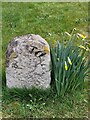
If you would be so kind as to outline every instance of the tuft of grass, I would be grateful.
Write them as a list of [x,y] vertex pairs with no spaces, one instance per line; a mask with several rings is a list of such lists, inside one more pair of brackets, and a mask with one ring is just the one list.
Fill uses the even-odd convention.
[[4,87],[3,90],[3,96],[4,94],[3,100],[7,98],[8,95],[8,100],[12,101],[11,100],[13,101],[13,100],[17,99],[16,100],[18,99],[22,101],[24,100],[28,102],[30,99],[34,100],[35,99],[39,100],[42,96],[43,98],[43,100],[47,100],[49,96],[49,99],[51,96],[51,99],[54,95],[54,90],[51,95],[51,89],[47,88],[49,89],[42,90],[44,89],[30,88],[32,89],[22,88],[23,89],[19,88],[12,88],[12,89]]
[[68,94],[64,97],[63,98],[59,97],[55,97],[55,95],[54,91],[50,90],[46,90],[30,89],[10,89],[5,87],[3,90],[3,97],[2,106],[3,118],[25,118],[23,117],[30,118],[74,118],[72,117],[77,118],[88,117],[88,100],[87,91],[84,89],[82,92],[80,91],[73,92]]

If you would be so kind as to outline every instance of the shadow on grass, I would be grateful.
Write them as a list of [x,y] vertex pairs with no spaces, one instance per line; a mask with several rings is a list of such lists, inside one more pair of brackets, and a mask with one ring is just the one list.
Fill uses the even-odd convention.
[[50,89],[50,88],[45,90],[41,89],[31,88],[33,89],[19,88],[10,88],[12,89],[5,87],[3,87],[3,100],[7,100],[6,99],[10,101],[16,100],[25,101],[27,102],[31,100],[30,99],[34,100],[34,99],[38,100],[35,102],[37,102],[40,101],[38,102],[42,101],[46,101],[50,99],[54,99],[55,95],[54,91]]

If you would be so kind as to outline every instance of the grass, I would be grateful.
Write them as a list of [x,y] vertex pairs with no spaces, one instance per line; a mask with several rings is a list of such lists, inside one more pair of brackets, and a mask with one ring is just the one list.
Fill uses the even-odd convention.
[[[57,40],[61,40],[61,36],[63,32],[67,31],[67,32],[71,33],[72,29],[76,28],[78,32],[87,35],[88,29],[87,31],[88,19],[87,20],[88,12],[88,3],[78,3],[80,2],[74,3],[18,3],[10,2],[12,3],[5,2],[7,3],[2,3],[2,82],[4,86],[5,86],[6,77],[5,76],[5,52],[8,44],[10,40],[17,36],[33,33],[34,34],[39,34],[49,42],[55,44]],[[59,118],[77,118],[88,117],[87,112],[88,114],[88,99],[86,87],[83,91],[77,91],[74,93],[67,94],[64,98],[56,98],[55,95],[54,90],[47,90],[45,91],[32,89],[34,90],[18,89],[9,89],[6,87],[3,87],[3,99],[2,103],[3,113],[3,117],[9,118],[12,117],[18,117],[22,118],[27,117],[35,117],[41,118],[39,117],[50,118]],[[80,41],[77,41],[77,45],[78,43]]]
[[49,90],[51,89],[44,90],[40,90],[34,89],[30,90],[24,89],[12,89],[4,88],[3,91],[3,118],[8,117],[12,118],[13,117],[17,118],[18,117],[22,118],[25,117],[30,118],[28,117],[41,118],[73,118],[77,118],[88,117],[88,107],[87,109],[88,104],[88,100],[87,91],[85,90],[81,92],[79,91],[74,92],[76,93],[71,93],[67,94],[64,98],[56,98],[55,95],[54,91]]
[[87,34],[88,30],[87,29],[88,22],[87,24],[88,10],[88,4],[86,3],[2,3],[2,34],[3,32],[2,36],[3,42],[2,40],[3,59],[3,61],[5,57],[5,53],[7,46],[7,45],[9,42],[11,40],[16,36],[33,33],[34,34],[39,34],[49,42],[53,42],[54,45],[55,41],[60,40],[61,36],[62,33],[66,31],[69,32],[71,32],[73,28],[75,28],[80,32],[82,32],[82,34]]

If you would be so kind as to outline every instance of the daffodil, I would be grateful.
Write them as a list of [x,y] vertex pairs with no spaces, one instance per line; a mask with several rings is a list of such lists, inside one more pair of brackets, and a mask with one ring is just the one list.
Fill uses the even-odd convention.
[[71,59],[68,57],[68,61],[71,66],[72,64]]
[[77,33],[77,36],[84,39],[87,37],[79,33]]
[[78,39],[80,38],[77,33],[76,36]]
[[65,62],[65,69],[67,72],[68,68],[66,61]]
[[71,35],[67,32],[64,33],[71,37]]
[[83,46],[82,45],[78,46],[83,49],[87,49]]

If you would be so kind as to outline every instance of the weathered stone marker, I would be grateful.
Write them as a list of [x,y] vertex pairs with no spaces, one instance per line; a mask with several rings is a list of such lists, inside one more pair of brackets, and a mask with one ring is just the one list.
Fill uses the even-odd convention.
[[48,88],[50,84],[51,79],[50,76],[50,51],[48,43],[41,37],[38,35],[30,34],[28,35],[22,36],[14,38],[9,44],[6,53],[6,76],[7,86],[10,88],[15,87],[22,88],[24,87],[29,88],[33,86],[36,87],[44,88]]

